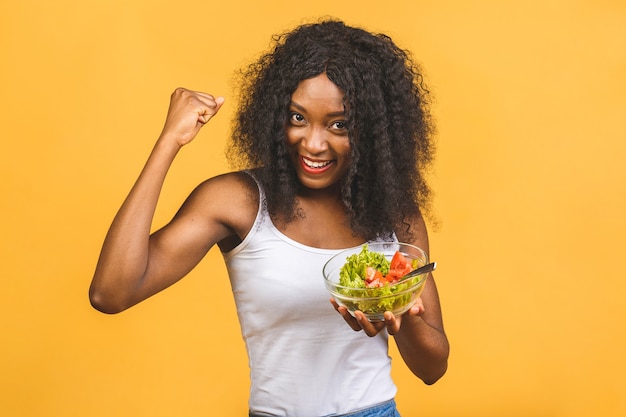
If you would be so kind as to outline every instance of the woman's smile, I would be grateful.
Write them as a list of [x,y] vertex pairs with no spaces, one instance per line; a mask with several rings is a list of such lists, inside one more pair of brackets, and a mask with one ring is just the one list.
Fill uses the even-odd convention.
[[331,160],[319,161],[321,160],[315,160],[302,156],[300,156],[301,161],[303,169],[313,174],[319,174],[329,169],[333,161]]

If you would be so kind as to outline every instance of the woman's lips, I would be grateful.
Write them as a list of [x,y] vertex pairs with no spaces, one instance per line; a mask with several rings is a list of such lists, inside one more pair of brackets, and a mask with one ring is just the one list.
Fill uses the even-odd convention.
[[308,173],[315,174],[319,174],[324,172],[330,168],[332,164],[333,160],[314,160],[307,158],[303,156],[300,156],[300,160],[303,170]]

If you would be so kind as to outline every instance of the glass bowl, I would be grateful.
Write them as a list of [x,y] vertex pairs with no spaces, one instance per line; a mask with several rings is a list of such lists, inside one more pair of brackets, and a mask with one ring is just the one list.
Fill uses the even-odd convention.
[[[409,278],[377,288],[357,288],[342,286],[340,282],[340,271],[350,255],[361,253],[363,246],[359,246],[341,251],[328,260],[324,266],[322,271],[326,288],[338,304],[346,307],[353,316],[356,310],[360,310],[371,321],[382,321],[384,312],[389,311],[398,316],[408,311],[422,293],[428,274],[426,273]],[[383,253],[389,262],[397,250],[408,260],[413,260],[413,270],[428,263],[428,256],[423,250],[410,244],[395,242],[373,242],[367,244],[369,251]]]

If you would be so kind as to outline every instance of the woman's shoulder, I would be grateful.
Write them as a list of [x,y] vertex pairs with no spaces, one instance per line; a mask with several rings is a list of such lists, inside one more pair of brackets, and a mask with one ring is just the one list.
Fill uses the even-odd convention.
[[251,173],[244,171],[234,171],[214,176],[201,182],[192,193],[193,196],[207,202],[217,202],[222,203],[230,207],[243,205],[257,208],[259,200],[259,189],[257,184]]
[[244,238],[252,227],[258,214],[260,197],[259,189],[254,178],[246,171],[236,171],[218,175],[205,180],[196,187],[189,197],[185,205],[195,217],[205,219],[210,223],[219,224],[231,231],[230,235],[219,242],[222,251],[234,246]]
[[428,253],[429,251],[429,241],[427,224],[423,216],[419,213],[404,219],[402,224],[396,226],[395,233],[399,241],[415,245],[423,249]]

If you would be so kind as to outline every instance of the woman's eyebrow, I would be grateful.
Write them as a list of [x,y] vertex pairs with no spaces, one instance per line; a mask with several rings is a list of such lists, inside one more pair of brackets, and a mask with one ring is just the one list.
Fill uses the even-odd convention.
[[[343,109],[342,111],[332,112],[327,114],[326,116],[329,117],[343,117],[345,116],[345,112]],[[292,106],[299,110],[299,111],[306,112],[306,110],[304,107],[293,101],[291,101],[290,104]]]
[[306,109],[304,107],[293,101],[291,101],[290,104],[292,106],[298,109],[298,110],[305,111]]

